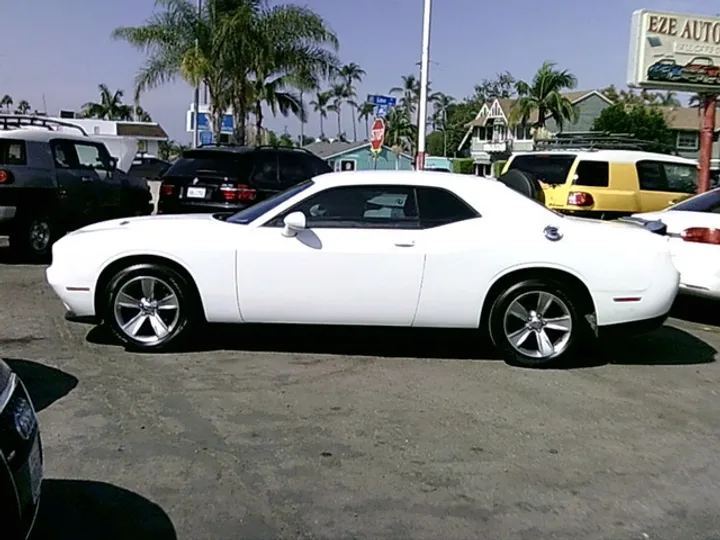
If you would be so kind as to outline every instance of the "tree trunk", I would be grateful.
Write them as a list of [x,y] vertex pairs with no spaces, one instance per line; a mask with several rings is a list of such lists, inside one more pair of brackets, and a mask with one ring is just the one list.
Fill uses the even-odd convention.
[[337,113],[338,133],[337,132],[338,139],[341,139],[342,137],[341,116],[341,110],[339,106],[338,105]]
[[356,142],[357,140],[356,116],[357,110],[354,105],[351,105],[351,109],[353,124],[353,141]]
[[321,113],[319,120],[320,122],[320,140],[325,139],[324,128],[323,117]]
[[369,117],[366,117],[365,120],[366,136],[366,140],[370,141],[369,130]]
[[255,142],[256,146],[260,146],[263,144],[262,129],[263,121],[262,102],[257,102],[255,108],[256,125]]
[[244,84],[241,83],[236,86],[237,92],[233,105],[233,116],[234,130],[233,137],[237,145],[243,146],[247,144],[246,137],[246,131],[248,113],[247,110],[247,96],[245,90]]
[[301,110],[300,111],[300,119],[301,123],[300,130],[300,147],[304,146],[304,127],[305,123],[304,110],[303,93],[301,90],[299,94]]

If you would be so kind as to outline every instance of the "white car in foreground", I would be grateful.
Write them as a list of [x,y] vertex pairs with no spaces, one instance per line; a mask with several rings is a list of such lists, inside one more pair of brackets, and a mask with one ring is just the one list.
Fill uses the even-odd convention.
[[476,328],[486,331],[507,360],[524,365],[547,365],[580,352],[583,341],[609,328],[659,326],[666,318],[677,292],[679,277],[668,252],[667,239],[635,224],[600,222],[564,217],[496,181],[439,172],[371,171],[324,174],[232,215],[173,215],[123,219],[94,224],[64,237],[54,245],[52,265],[47,269],[47,279],[74,319],[105,322],[125,345],[140,350],[161,350],[189,337],[199,323],[281,323],[415,327]]
[[720,187],[697,195],[659,212],[637,214],[634,216],[647,220],[660,220],[666,225],[669,238],[670,249],[676,266],[681,274],[680,293],[720,300]]

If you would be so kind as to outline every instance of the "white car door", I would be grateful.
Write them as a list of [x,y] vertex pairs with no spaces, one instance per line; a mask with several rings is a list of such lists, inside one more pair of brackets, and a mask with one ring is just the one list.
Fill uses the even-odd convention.
[[[237,257],[238,303],[245,322],[410,326],[416,313],[423,275],[424,255],[413,188],[409,186],[369,185],[335,187],[317,193],[278,216],[267,224],[251,230],[238,247]],[[283,217],[298,210],[306,215],[307,228],[293,237],[283,237]]]

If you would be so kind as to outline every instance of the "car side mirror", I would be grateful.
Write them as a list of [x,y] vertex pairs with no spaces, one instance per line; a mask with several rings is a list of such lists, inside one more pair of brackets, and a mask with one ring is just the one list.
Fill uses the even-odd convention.
[[283,236],[288,237],[293,237],[297,235],[297,233],[307,228],[306,217],[303,212],[293,212],[285,217],[283,221],[284,225]]

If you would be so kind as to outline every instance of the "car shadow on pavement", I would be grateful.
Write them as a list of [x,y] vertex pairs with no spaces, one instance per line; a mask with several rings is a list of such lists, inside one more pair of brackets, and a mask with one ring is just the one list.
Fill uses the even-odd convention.
[[0,264],[7,265],[46,265],[50,263],[50,255],[41,259],[24,256],[16,252],[7,246],[0,246]]
[[81,480],[45,479],[42,485],[41,503],[31,540],[77,540],[81,539],[124,540],[176,540],[177,536],[174,525],[164,510],[155,503],[137,494],[117,486],[101,482]]
[[[480,332],[472,330],[455,330],[353,327],[322,327],[299,325],[262,325],[224,326],[210,327],[196,338],[192,345],[176,352],[208,352],[224,350],[259,352],[276,352],[407,358],[475,360],[500,360],[498,353]],[[716,349],[688,332],[667,325],[650,333],[602,341],[566,368],[585,368],[602,366],[608,364],[665,365],[702,364],[715,362]],[[95,327],[87,334],[87,340],[95,344],[118,345],[108,331],[101,327]]]
[[23,382],[30,396],[36,411],[41,411],[71,392],[78,385],[78,379],[72,375],[61,370],[36,362],[22,359],[10,358],[2,358],[20,378]]
[[720,302],[708,299],[685,296],[679,296],[676,300],[671,311],[671,316],[675,318],[697,323],[714,326],[720,326]]

